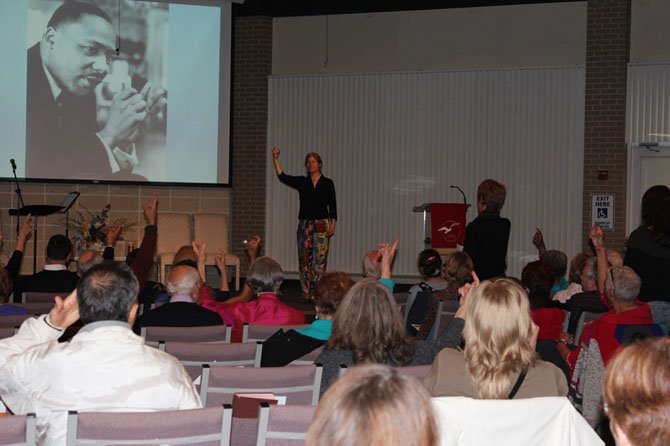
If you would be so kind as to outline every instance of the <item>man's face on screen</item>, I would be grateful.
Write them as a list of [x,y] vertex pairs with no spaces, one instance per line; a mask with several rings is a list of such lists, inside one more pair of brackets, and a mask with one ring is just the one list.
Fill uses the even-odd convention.
[[44,64],[61,88],[75,95],[85,95],[90,93],[105,76],[109,68],[108,59],[114,52],[116,35],[111,24],[102,18],[94,15],[82,15],[76,22],[66,23],[56,28],[48,28],[45,34],[45,40],[47,48]]

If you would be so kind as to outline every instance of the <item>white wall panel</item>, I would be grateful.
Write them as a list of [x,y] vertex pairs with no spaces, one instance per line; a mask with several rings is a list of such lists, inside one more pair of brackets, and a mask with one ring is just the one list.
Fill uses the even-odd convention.
[[627,105],[628,111],[627,120],[628,124],[627,131],[627,138],[629,142],[670,142],[670,65],[665,64],[657,65],[631,65],[628,69],[628,90]]
[[[425,202],[460,202],[460,195],[448,186],[461,185],[472,203],[478,183],[489,176],[505,183],[509,194],[502,214],[513,221],[508,256],[508,274],[519,275],[523,265],[536,254],[530,240],[537,226],[543,228],[548,245],[574,255],[580,247],[582,193],[584,68],[549,68],[478,71],[271,77],[269,88],[268,144],[282,147],[281,163],[287,174],[301,174],[304,154],[313,150],[323,155],[325,175],[334,179],[338,196],[338,223],[329,258],[329,269],[358,273],[363,252],[398,235],[401,243],[394,270],[397,275],[416,275],[415,258],[423,247],[422,215],[412,213],[412,207]],[[297,271],[295,232],[298,209],[298,194],[275,179],[268,146],[267,253],[277,259],[287,271]],[[472,207],[468,214],[468,222],[477,215]]]
[[[642,195],[648,187],[657,184],[670,184],[670,171],[664,168],[670,161],[670,64],[652,64],[650,65],[630,65],[628,69],[627,114],[627,141],[629,145],[627,181],[626,227],[628,233],[640,224],[639,208]],[[659,146],[650,151],[638,146],[641,142],[658,142]]]

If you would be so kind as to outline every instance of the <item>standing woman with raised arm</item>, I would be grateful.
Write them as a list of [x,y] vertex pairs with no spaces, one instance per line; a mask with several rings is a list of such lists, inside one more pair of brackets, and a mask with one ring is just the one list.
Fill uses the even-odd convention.
[[305,162],[306,176],[291,176],[284,173],[279,161],[280,149],[274,146],[272,150],[274,167],[280,181],[298,191],[300,203],[299,212],[299,222],[297,232],[297,240],[302,300],[313,300],[314,290],[321,277],[325,273],[330,239],[335,231],[337,215],[335,187],[332,180],[322,175],[322,160],[318,154],[311,152],[306,155]]

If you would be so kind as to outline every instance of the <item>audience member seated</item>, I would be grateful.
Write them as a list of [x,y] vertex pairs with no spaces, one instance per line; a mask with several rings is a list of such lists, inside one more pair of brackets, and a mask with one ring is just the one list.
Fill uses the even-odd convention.
[[567,255],[561,251],[555,250],[547,250],[543,237],[543,234],[539,228],[537,228],[532,240],[532,241],[538,252],[539,259],[549,266],[555,279],[551,289],[551,294],[552,296],[557,292],[565,290],[568,288],[569,284],[564,277],[567,271]]
[[292,330],[285,332],[281,329],[263,343],[261,367],[269,367],[284,366],[324,345],[331,335],[332,329],[332,320],[338,307],[344,296],[354,283],[344,272],[330,272],[323,275],[319,281],[315,290],[314,300],[316,312],[316,318],[309,327]]
[[391,293],[394,291],[395,285],[394,281],[391,278],[391,264],[383,262],[383,251],[388,248],[392,248],[394,253],[398,243],[398,238],[396,238],[392,244],[382,243],[379,244],[380,248],[379,249],[366,252],[363,258],[362,268],[363,272],[363,278],[372,278],[376,279],[387,287]]
[[81,278],[92,267],[101,263],[106,260],[109,261],[113,261],[115,257],[114,247],[118,239],[123,228],[122,226],[115,226],[113,227],[108,227],[106,233],[106,246],[104,251],[102,254],[96,250],[90,249],[84,251],[80,253],[76,263],[77,272]]
[[[338,376],[340,364],[349,365],[368,363],[379,363],[395,366],[417,365],[430,364],[437,353],[446,346],[457,347],[462,341],[462,313],[468,306],[462,304],[455,317],[441,336],[436,341],[417,341],[407,336],[401,315],[395,301],[386,286],[373,279],[363,279],[349,290],[338,308],[333,321],[332,334],[322,353],[314,361],[323,365],[323,374],[321,388],[322,394]],[[390,246],[384,249],[384,257],[393,256]]]
[[426,304],[426,309],[417,334],[417,339],[424,340],[428,337],[437,317],[437,311],[439,302],[443,302],[443,311],[449,311],[454,312],[458,309],[460,296],[458,290],[466,284],[472,282],[472,276],[473,266],[472,261],[466,252],[453,252],[447,258],[444,268],[445,277],[448,282],[447,286],[442,290],[431,293]]
[[[254,293],[248,284],[245,282],[241,292],[236,296],[232,296],[229,289],[227,271],[224,252],[220,252],[215,258],[215,262],[221,277],[221,282],[220,289],[216,296],[216,301],[224,301],[231,303],[238,301],[247,301],[254,297]],[[253,235],[245,243],[246,252],[248,257],[248,265],[251,266],[258,256],[261,248],[262,240],[259,235]]]
[[[278,325],[297,325],[305,323],[305,314],[285,304],[280,301],[277,294],[283,281],[283,272],[280,265],[274,260],[268,257],[260,257],[252,263],[247,275],[246,282],[256,295],[256,299],[247,302],[243,300],[218,302],[213,300],[210,294],[203,295],[201,304],[206,308],[215,311],[220,314],[224,321],[232,317],[233,325],[232,342],[240,342],[242,337],[243,324]],[[198,268],[204,273],[205,253],[205,244],[200,242],[194,242],[194,247],[198,261]]]
[[402,375],[391,368],[381,365],[362,365],[351,369],[331,387],[321,399],[307,433],[306,446],[317,446],[383,445],[388,446],[437,446],[439,442],[439,433],[428,393],[415,378]]
[[[138,280],[141,295],[151,275],[152,268],[154,267],[154,259],[157,242],[157,231],[158,207],[159,201],[155,195],[152,199],[143,205],[143,213],[146,223],[142,240],[136,253],[129,264]],[[114,247],[117,241],[121,231],[122,227],[113,227],[108,231],[107,238],[107,246],[103,255],[104,259],[109,260],[113,260],[115,256]]]
[[539,328],[532,322],[527,295],[519,286],[506,278],[493,281],[486,281],[480,284],[476,281],[472,286],[466,285],[469,289],[465,298],[467,308],[463,333],[465,340],[464,352],[447,347],[438,354],[424,383],[432,396],[462,396],[484,399],[509,399],[567,395],[568,389],[566,378],[559,368],[554,365],[537,359],[535,348]]
[[[22,260],[27,241],[32,237],[32,216],[29,214],[19,228],[17,236],[17,241],[14,252],[5,267],[13,281],[13,286],[16,285],[16,281],[19,277]],[[14,301],[17,302],[21,301],[21,296],[14,296]]]
[[171,268],[167,280],[166,287],[171,298],[169,303],[164,304],[139,316],[136,322],[136,333],[140,327],[155,326],[163,326],[186,327],[220,325],[224,322],[217,313],[199,305],[201,298],[200,292],[201,288],[200,277],[196,268],[189,266],[183,265]]
[[505,202],[506,196],[506,189],[504,185],[492,179],[487,179],[480,183],[477,190],[477,206],[478,216],[467,225],[463,250],[471,257],[475,271],[481,280],[505,276],[507,251],[511,224],[510,219],[500,217],[500,212]]
[[[434,249],[426,249],[419,254],[418,261],[418,269],[421,275],[422,279],[420,283],[413,286],[409,289],[409,294],[406,305],[407,310],[411,309],[414,302],[419,292],[428,293],[445,289],[449,283],[442,275],[442,261],[439,252]],[[425,301],[422,306],[425,310]]]
[[564,311],[554,306],[550,296],[550,291],[555,283],[555,276],[552,269],[542,260],[528,263],[522,270],[521,283],[528,294],[532,319],[539,327],[538,340],[551,340],[556,341],[561,333],[564,316]]
[[[616,327],[621,324],[649,324],[653,323],[651,312],[648,304],[637,301],[638,294],[640,289],[640,278],[630,267],[610,267],[605,282],[605,294],[613,308],[598,319],[586,324],[578,342],[573,350],[569,345],[573,341],[573,337],[567,333],[562,334],[557,345],[559,352],[566,362],[572,373],[582,346],[588,346],[590,340],[594,339],[598,342],[604,364],[607,365],[610,359],[621,345],[615,336]],[[602,258],[605,263],[606,261],[604,252]]]
[[[172,264],[172,268],[180,266],[188,266],[197,270],[199,274],[201,283],[201,288],[200,292],[201,296],[205,301],[214,300],[214,290],[207,285],[206,280],[204,259],[202,262],[202,269],[198,262],[198,256],[196,252],[202,243],[200,242],[192,242],[192,244],[180,247],[173,257]],[[155,303],[164,303],[170,301],[170,296],[167,291],[167,289],[165,289],[164,295],[155,296]],[[224,319],[224,323],[232,323],[232,321],[229,317],[228,319]]]
[[584,291],[581,281],[581,276],[588,260],[591,256],[585,253],[579,253],[571,260],[569,270],[569,284],[567,289],[555,293],[552,297],[553,300],[562,304],[566,304],[571,298],[573,296]]
[[670,338],[655,338],[641,341],[623,349],[612,358],[605,371],[604,386],[605,410],[610,419],[610,427],[618,446],[664,446],[670,444],[670,373]]
[[60,292],[69,293],[76,287],[79,277],[76,273],[67,270],[67,266],[73,255],[72,244],[68,238],[61,234],[56,234],[49,239],[46,250],[46,264],[43,271],[24,277],[19,276],[20,269],[26,242],[30,238],[31,232],[32,217],[28,216],[20,228],[15,250],[7,265],[7,269],[12,275],[14,282],[14,301],[20,301],[22,293],[26,291],[47,292]]
[[589,258],[584,266],[580,279],[583,291],[572,296],[562,308],[570,312],[567,332],[573,336],[576,334],[581,316],[584,312],[599,313],[606,313],[609,309],[603,301],[603,297],[599,290],[598,283],[597,260],[596,256]]
[[[200,408],[201,403],[191,379],[182,366],[174,357],[144,344],[143,339],[131,331],[138,307],[136,299],[139,287],[138,282],[130,268],[122,264],[102,264],[92,268],[80,280],[76,290],[65,299],[56,298],[54,307],[47,316],[25,320],[16,336],[0,341],[0,396],[7,407],[15,414],[37,413],[37,443],[43,446],[60,446],[65,444],[67,414],[69,410],[88,411],[149,411]],[[63,330],[80,318],[85,325],[70,342],[60,343],[56,341]]]
[[99,252],[95,250],[89,249],[89,250],[82,251],[77,260],[76,263],[77,274],[81,277],[92,267],[102,263],[105,259],[103,257]]
[[27,314],[27,309],[7,303],[13,291],[13,281],[8,271],[4,267],[0,267],[0,316],[11,315],[18,315]]
[[567,273],[567,256],[564,252],[557,250],[547,250],[540,258],[540,260],[549,266],[554,278],[554,282],[551,288],[550,292],[552,296],[557,292],[565,290],[568,288],[569,284],[564,275]]
[[567,266],[567,256],[563,252],[554,250],[548,251],[545,244],[541,230],[537,228],[532,240],[538,251],[538,255],[541,260],[550,265],[555,276],[555,281],[552,286],[551,293],[552,299],[564,304],[574,295],[583,291],[580,282],[580,278],[584,265],[590,256],[585,253],[580,253],[575,256],[570,263],[569,276],[569,281],[565,281],[564,277]]
[[665,186],[654,186],[646,191],[642,199],[641,211],[643,224],[631,233],[628,239],[624,261],[625,265],[634,269],[641,279],[640,300],[647,301],[670,301],[670,280],[668,280],[668,271],[670,271],[670,189]]

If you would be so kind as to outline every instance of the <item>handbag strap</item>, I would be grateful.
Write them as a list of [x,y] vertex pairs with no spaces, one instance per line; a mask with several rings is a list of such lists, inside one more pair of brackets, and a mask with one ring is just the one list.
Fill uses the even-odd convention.
[[508,399],[513,399],[524,381],[527,374],[527,370],[524,370],[519,376],[516,381],[508,396]]

